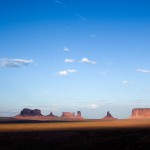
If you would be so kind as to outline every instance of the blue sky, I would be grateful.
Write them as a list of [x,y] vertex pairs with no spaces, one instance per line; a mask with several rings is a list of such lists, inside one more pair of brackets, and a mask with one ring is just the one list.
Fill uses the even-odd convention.
[[61,111],[68,111],[75,112],[80,109],[85,118],[102,118],[108,110],[116,117],[121,118],[126,118],[130,116],[132,108],[139,107],[150,107],[150,46],[149,42],[150,38],[150,2],[147,0],[108,0],[104,1],[100,0],[90,0],[86,1],[82,0],[22,0],[6,0],[0,2],[0,86],[0,116],[10,116],[18,114],[24,107],[41,109],[43,114],[47,114],[51,111],[57,115],[61,115]]

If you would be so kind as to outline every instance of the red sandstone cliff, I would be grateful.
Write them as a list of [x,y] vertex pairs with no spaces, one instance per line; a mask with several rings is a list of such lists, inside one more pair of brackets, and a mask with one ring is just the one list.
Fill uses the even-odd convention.
[[131,120],[132,119],[137,119],[135,118],[140,119],[144,118],[142,119],[146,118],[150,118],[150,108],[136,108],[132,110]]

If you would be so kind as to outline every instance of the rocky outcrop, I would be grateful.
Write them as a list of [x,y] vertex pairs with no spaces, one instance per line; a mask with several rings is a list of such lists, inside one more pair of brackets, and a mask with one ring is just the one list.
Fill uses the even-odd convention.
[[137,119],[135,118],[140,119],[144,118],[142,119],[146,118],[150,118],[150,108],[135,108],[132,110],[132,114],[130,118],[133,119]]
[[27,108],[25,108],[21,111],[20,116],[24,117],[29,116],[42,116],[41,111],[42,110],[36,109],[32,110]]
[[108,111],[105,117],[101,119],[106,120],[116,120],[118,118],[114,118],[109,111]]
[[50,117],[55,118],[59,116],[55,116],[52,112],[48,115],[46,116],[48,117]]
[[79,112],[78,110],[77,113],[76,117],[82,117],[81,114],[80,110]]
[[81,114],[81,111],[77,111],[76,118],[79,119],[84,119]]
[[75,113],[67,112],[62,112],[62,116],[60,117],[69,118],[74,118],[75,117]]
[[77,114],[70,112],[62,112],[62,115],[60,117],[56,116],[55,116],[51,111],[49,115],[45,116],[44,117],[41,113],[41,110],[37,109],[32,110],[32,109],[25,108],[20,112],[21,113],[13,118],[21,119],[25,119],[36,120],[74,120],[74,119],[78,120],[83,119],[83,118],[80,111],[77,111]]
[[62,112],[62,116],[61,114],[60,118],[65,119],[83,119],[83,118],[80,111],[77,111],[77,114],[70,112]]

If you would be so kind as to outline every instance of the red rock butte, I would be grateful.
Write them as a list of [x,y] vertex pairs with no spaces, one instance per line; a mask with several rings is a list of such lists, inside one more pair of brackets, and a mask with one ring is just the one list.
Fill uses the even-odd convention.
[[32,110],[27,108],[24,108],[20,113],[19,115],[21,116],[25,116],[23,117],[28,116],[44,116],[41,114],[41,110],[37,109]]
[[81,117],[81,112],[79,111],[77,111],[77,114],[69,112],[62,112],[62,116],[59,117],[66,119],[68,118],[69,119],[83,119],[82,115]]
[[59,116],[55,116],[52,112],[48,115],[46,116],[48,117],[57,118]]
[[132,114],[130,118],[133,119],[143,119],[150,118],[150,108],[135,108],[132,110]]
[[19,115],[15,116],[15,118],[20,119],[28,119],[33,120],[31,119],[36,120],[78,120],[85,119],[81,116],[81,112],[79,111],[77,111],[77,114],[69,112],[62,112],[62,115],[60,117],[56,116],[55,116],[51,111],[49,115],[45,116],[41,114],[41,110],[37,109],[31,110],[33,109],[24,108],[20,113]]
[[106,120],[116,120],[118,118],[114,118],[109,111],[108,111],[105,117],[101,119]]

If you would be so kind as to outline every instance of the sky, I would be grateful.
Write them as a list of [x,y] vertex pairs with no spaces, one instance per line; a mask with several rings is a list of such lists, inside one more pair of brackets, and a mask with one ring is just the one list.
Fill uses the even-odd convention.
[[51,111],[56,115],[60,116],[62,112],[75,112],[80,110],[84,118],[103,118],[108,110],[114,117],[121,118],[126,118],[130,117],[133,108],[146,108],[150,107],[150,19],[150,0],[96,0],[37,0],[6,0],[0,2],[0,116],[13,116],[20,113],[23,108],[41,109],[43,115],[48,115]]

